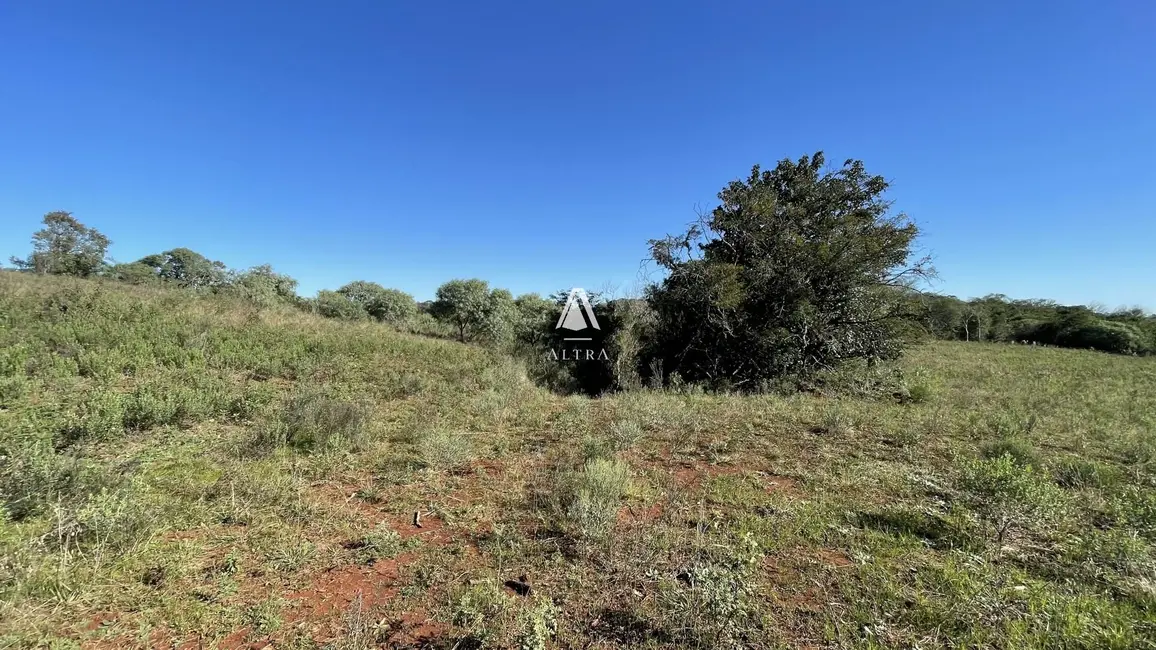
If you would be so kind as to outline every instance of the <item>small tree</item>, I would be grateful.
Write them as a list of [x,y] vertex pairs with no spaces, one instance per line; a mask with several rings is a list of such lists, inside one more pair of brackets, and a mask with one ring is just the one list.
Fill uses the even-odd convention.
[[519,295],[514,301],[517,314],[514,328],[516,337],[522,342],[534,346],[543,346],[549,341],[549,330],[557,319],[560,307],[555,301],[546,299],[535,293]]
[[356,280],[341,287],[335,291],[363,308],[368,314],[370,306],[385,290],[381,285],[370,281]]
[[12,257],[10,261],[19,269],[45,274],[60,274],[86,277],[97,274],[105,263],[105,258],[110,241],[107,237],[95,229],[87,227],[73,217],[70,212],[56,211],[45,215],[43,219],[44,228],[33,235],[32,240],[34,250],[26,260]]
[[158,277],[186,288],[197,289],[216,289],[226,285],[228,280],[228,269],[222,262],[211,260],[196,252],[183,247],[144,257],[136,263],[152,268]]
[[951,296],[928,295],[923,298],[923,324],[930,335],[942,339],[956,339],[963,327],[965,306],[963,302]]
[[430,307],[430,313],[437,318],[452,325],[457,331],[459,340],[465,342],[468,336],[473,336],[483,331],[485,324],[485,313],[488,306],[489,290],[487,282],[479,279],[458,279],[447,282],[438,288],[435,300]]
[[485,338],[493,340],[506,337],[510,332],[517,316],[517,306],[509,291],[502,289],[490,290],[487,282],[479,279],[458,279],[447,282],[438,288],[435,301],[430,305],[430,313],[435,317],[451,325],[457,330],[459,340],[463,342],[473,339]]
[[518,309],[514,298],[511,292],[505,289],[494,289],[490,294],[485,315],[484,329],[483,336],[492,341],[508,341],[514,336],[518,318]]

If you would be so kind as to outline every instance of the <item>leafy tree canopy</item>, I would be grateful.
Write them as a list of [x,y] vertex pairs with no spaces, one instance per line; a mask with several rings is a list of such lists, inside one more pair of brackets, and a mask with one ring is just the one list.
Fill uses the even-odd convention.
[[343,294],[333,291],[321,290],[313,302],[316,312],[323,316],[343,320],[363,320],[367,318],[367,314],[363,307]]
[[511,327],[517,314],[517,306],[509,291],[502,289],[491,291],[487,282],[479,279],[457,279],[447,282],[437,289],[435,301],[430,305],[430,313],[435,317],[451,325],[457,330],[459,341],[502,338],[511,333]]
[[74,218],[70,212],[56,211],[46,214],[43,218],[44,228],[32,235],[33,251],[26,259],[11,258],[11,262],[18,268],[38,273],[72,275],[85,277],[97,274],[105,264],[105,257],[111,240],[95,229],[86,226]]
[[129,263],[116,264],[109,269],[109,276],[117,280],[131,284],[147,284],[156,283],[160,281],[154,268],[146,264],[139,262],[133,262]]
[[414,298],[408,293],[395,289],[386,288],[374,282],[358,280],[347,284],[336,291],[360,306],[371,316],[377,320],[385,322],[399,322],[417,314],[417,304]]
[[931,272],[927,259],[912,261],[912,246],[919,231],[903,214],[892,214],[884,194],[889,184],[880,176],[869,175],[860,161],[847,160],[839,170],[825,172],[822,152],[795,161],[785,160],[766,172],[755,166],[747,179],[732,181],[719,195],[720,205],[681,235],[651,241],[652,258],[669,272],[663,282],[648,289],[648,300],[656,315],[655,351],[666,373],[677,371],[684,379],[733,388],[756,389],[768,381],[806,377],[854,358],[877,360],[898,356],[902,343],[898,326],[903,313],[902,289]]
[[197,252],[182,247],[147,256],[136,262],[152,268],[159,278],[187,288],[198,289],[214,289],[225,285],[228,279],[227,268],[222,262],[210,260]]
[[271,265],[263,264],[237,273],[233,273],[228,283],[229,291],[259,305],[267,306],[279,303],[295,303],[298,298],[296,292],[297,280],[287,275],[275,272]]

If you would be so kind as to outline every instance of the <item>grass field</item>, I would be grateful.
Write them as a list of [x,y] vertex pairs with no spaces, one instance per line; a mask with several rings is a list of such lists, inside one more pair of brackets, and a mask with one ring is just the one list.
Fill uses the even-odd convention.
[[554,396],[530,383],[516,361],[486,349],[404,334],[374,323],[348,324],[179,292],[3,272],[0,280],[0,647],[363,648],[384,647],[1131,648],[1156,646],[1156,359],[997,344],[935,343],[912,349],[902,362],[908,399],[752,396],[643,391],[596,399]]

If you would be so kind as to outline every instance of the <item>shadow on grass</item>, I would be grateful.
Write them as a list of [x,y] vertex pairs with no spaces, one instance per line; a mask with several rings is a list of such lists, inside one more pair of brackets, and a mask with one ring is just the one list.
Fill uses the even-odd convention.
[[953,548],[967,550],[979,550],[982,546],[970,531],[960,529],[952,522],[942,516],[921,512],[897,509],[872,512],[860,511],[853,516],[852,520],[856,526],[898,536],[910,536],[920,539],[933,548],[940,549]]
[[647,620],[626,609],[614,609],[608,608],[597,611],[594,615],[594,619],[598,621],[598,625],[591,628],[591,635],[595,640],[610,642],[616,647],[641,644],[651,641],[661,643],[670,643],[672,639],[671,635],[665,630],[655,627]]

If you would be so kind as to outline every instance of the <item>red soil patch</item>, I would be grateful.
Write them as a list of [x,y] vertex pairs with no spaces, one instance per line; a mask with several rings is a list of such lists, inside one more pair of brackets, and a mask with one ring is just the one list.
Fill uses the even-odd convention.
[[404,554],[392,559],[376,561],[368,566],[358,565],[342,567],[324,573],[306,589],[290,594],[287,598],[298,603],[285,617],[286,621],[321,618],[329,615],[344,613],[360,595],[363,608],[376,607],[387,602],[397,594],[396,582],[400,572],[400,565],[413,560],[413,554]]
[[[684,489],[696,487],[701,484],[704,479],[712,479],[721,476],[741,475],[747,472],[746,468],[740,466],[726,465],[713,465],[705,463],[683,461],[672,469],[666,468],[666,472],[671,474],[677,486]],[[766,492],[780,492],[792,495],[797,495],[801,493],[798,480],[789,477],[761,472],[752,472],[763,485]]]
[[784,476],[772,474],[766,474],[760,473],[760,480],[763,484],[766,492],[780,492],[792,496],[796,496],[801,493],[798,480]]
[[[823,591],[814,584],[809,584],[805,577],[791,561],[780,558],[769,557],[764,560],[764,567],[770,577],[778,601],[790,609],[817,612],[823,608]],[[803,585],[806,589],[799,589]]]
[[[397,584],[402,568],[418,557],[415,553],[405,553],[391,559],[380,559],[369,565],[350,565],[329,570],[316,577],[309,586],[285,596],[292,603],[282,617],[289,627],[305,630],[314,641],[322,643],[338,640],[346,631],[345,616],[356,607],[359,597],[361,610],[367,616],[391,602],[400,591]],[[422,515],[419,526],[414,526],[411,517],[394,516],[388,517],[389,524],[404,539],[416,538],[432,546],[445,546],[457,539],[441,519],[431,515]],[[391,645],[417,644],[441,635],[446,629],[420,612],[404,613],[396,622],[390,641]],[[219,647],[233,650],[265,647],[270,641],[264,640],[244,646],[249,630],[245,628],[233,632]],[[374,508],[370,520],[380,523],[382,513]]]
[[442,636],[450,629],[446,624],[434,621],[424,612],[404,612],[396,619],[391,626],[392,631],[388,639],[388,647],[400,647],[419,646]]
[[392,517],[391,527],[396,530],[402,539],[418,538],[427,544],[438,546],[445,546],[454,541],[457,537],[446,529],[444,522],[434,516],[422,514],[420,518],[420,527],[413,525],[412,514],[408,517]]
[[117,617],[115,613],[107,612],[102,612],[97,614],[85,625],[84,630],[86,632],[92,632],[105,625],[110,624],[115,622]]
[[666,471],[673,476],[676,485],[681,488],[689,488],[698,486],[706,478],[713,478],[725,475],[736,475],[744,472],[744,468],[733,466],[721,466],[698,462],[683,461],[673,468]]
[[617,524],[626,526],[651,522],[657,520],[664,513],[664,506],[660,501],[647,506],[635,506],[629,505],[621,507],[617,514]]
[[[349,566],[325,572],[307,588],[289,595],[288,599],[300,602],[285,619],[289,621],[316,618],[343,612],[361,595],[363,608],[369,609],[386,603],[397,594],[396,583],[401,567],[413,561],[417,555],[406,553],[391,559],[381,559],[367,566]],[[403,539],[417,538],[428,544],[442,547],[455,539],[442,520],[432,516],[425,516],[420,519],[420,527],[414,526],[411,518],[403,525],[394,517],[393,527]]]
[[[220,642],[217,646],[220,650],[261,650],[272,647],[272,642],[268,639],[263,639],[247,643],[245,641],[250,632],[250,627],[245,627],[232,633]],[[182,645],[179,650],[200,650],[205,647],[200,641],[191,641]]]
[[470,464],[470,468],[476,474],[479,470],[484,474],[488,476],[497,476],[505,473],[505,463],[496,459],[481,459]]
[[819,549],[816,554],[819,560],[824,564],[838,568],[844,568],[852,565],[853,561],[842,551],[835,549]]

